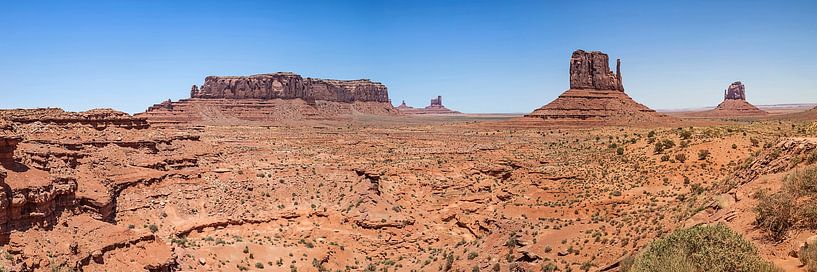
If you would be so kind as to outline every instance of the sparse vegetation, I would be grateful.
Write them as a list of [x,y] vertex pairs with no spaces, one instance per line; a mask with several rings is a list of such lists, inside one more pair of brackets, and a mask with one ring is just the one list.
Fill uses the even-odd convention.
[[754,209],[756,216],[756,225],[767,232],[770,238],[777,241],[784,239],[788,231],[794,227],[808,228],[813,229],[817,228],[817,204],[814,200],[817,196],[817,166],[809,166],[803,170],[797,171],[786,176],[783,181],[783,188],[778,192],[771,194],[764,191],[758,191],[757,196],[758,202]]
[[632,264],[626,263],[622,265],[622,271],[631,272],[654,271],[711,271],[715,272],[740,271],[763,272],[780,270],[758,256],[756,249],[747,241],[723,224],[703,225],[689,229],[677,230],[666,237],[653,242],[633,259]]

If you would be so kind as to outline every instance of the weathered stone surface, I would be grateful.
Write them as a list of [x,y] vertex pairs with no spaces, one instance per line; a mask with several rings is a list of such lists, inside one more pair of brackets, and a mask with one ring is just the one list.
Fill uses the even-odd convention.
[[570,63],[570,89],[577,89],[612,90],[624,91],[620,69],[620,59],[618,60],[615,75],[609,68],[609,62],[607,54],[597,51],[587,52],[583,50],[577,50],[573,52]]
[[424,108],[416,108],[406,105],[404,100],[396,109],[401,113],[413,115],[436,114],[460,114],[460,112],[451,110],[445,107],[442,103],[442,99],[441,95],[436,98],[431,99],[430,105]]
[[745,86],[743,85],[741,81],[736,81],[729,85],[729,86],[724,92],[724,100],[746,100],[745,90]]
[[280,72],[269,74],[262,74],[250,76],[229,76],[225,77],[213,76],[207,77],[199,90],[194,85],[191,91],[191,98],[236,99],[293,99],[297,98],[341,102],[365,101],[370,102],[389,102],[387,87],[381,83],[371,81],[367,79],[351,80],[340,80],[305,78],[293,73]]

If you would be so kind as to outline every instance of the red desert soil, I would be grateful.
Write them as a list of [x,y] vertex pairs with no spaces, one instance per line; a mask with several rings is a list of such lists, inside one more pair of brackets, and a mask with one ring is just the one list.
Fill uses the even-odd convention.
[[[75,120],[90,113],[65,113],[53,110],[3,112],[4,122],[2,135],[4,200],[0,205],[5,209],[2,267],[17,271],[75,268],[88,271],[169,270],[203,271],[280,270],[316,271],[316,266],[331,270],[358,271],[373,267],[399,271],[480,270],[519,268],[534,271],[547,264],[578,269],[585,264],[597,270],[638,251],[657,237],[682,226],[722,221],[752,238],[760,234],[751,228],[751,187],[773,185],[774,175],[790,169],[783,159],[813,149],[790,143],[815,132],[814,122],[761,122],[700,127],[601,127],[583,128],[519,127],[496,118],[460,117],[347,116],[342,120],[302,121],[294,125],[227,125],[147,127],[144,119],[130,118],[115,112],[94,119]],[[770,244],[754,238],[764,257],[782,265],[796,262],[788,255],[775,253],[797,246],[808,233],[800,234],[783,244]],[[764,155],[766,144],[784,149],[778,160],[764,161]],[[673,141],[674,145],[655,153],[653,142]],[[43,113],[42,121],[29,122],[23,117]],[[707,149],[712,155],[700,160],[696,154]],[[742,184],[727,190],[724,184]],[[714,205],[720,200],[735,204]]]

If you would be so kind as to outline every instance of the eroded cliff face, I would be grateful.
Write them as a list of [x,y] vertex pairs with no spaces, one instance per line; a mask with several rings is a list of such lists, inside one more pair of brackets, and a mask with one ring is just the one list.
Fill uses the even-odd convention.
[[71,208],[76,205],[75,192],[77,187],[76,180],[71,176],[34,169],[16,161],[13,154],[24,138],[16,135],[11,124],[3,120],[0,124],[0,187],[3,187],[0,191],[0,243],[5,243],[11,230],[23,230],[35,226],[51,226],[56,219],[55,214],[66,208]]
[[378,82],[374,82],[367,79],[353,80],[337,80],[306,78],[296,74],[280,72],[281,73],[262,74],[250,76],[228,76],[224,77],[214,76],[208,76],[200,89],[194,86],[191,92],[191,98],[228,99],[291,99],[300,98],[306,100],[319,100],[348,103],[357,101],[368,102],[389,102],[388,94],[386,86]]
[[746,100],[745,87],[741,81],[736,81],[729,85],[729,86],[725,91],[724,96],[724,100]]
[[570,62],[570,89],[577,89],[612,90],[624,91],[620,69],[620,60],[617,60],[616,67],[616,73],[610,72],[608,55],[598,51],[587,52],[583,50],[577,50],[573,52]]

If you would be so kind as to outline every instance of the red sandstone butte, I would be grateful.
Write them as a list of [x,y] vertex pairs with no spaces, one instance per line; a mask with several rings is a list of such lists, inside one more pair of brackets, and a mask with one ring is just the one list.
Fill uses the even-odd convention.
[[743,117],[764,116],[769,114],[746,101],[746,89],[744,85],[741,81],[736,81],[729,85],[727,89],[724,92],[724,100],[715,109],[691,114],[691,116],[698,117]]
[[576,50],[572,55],[570,62],[570,89],[565,92],[552,102],[534,111],[525,117],[535,118],[550,121],[581,124],[586,124],[603,122],[608,123],[640,123],[663,122],[675,119],[658,113],[653,110],[635,101],[624,92],[620,68],[621,62],[617,59],[616,68],[616,73],[610,72],[607,54],[596,51],[588,52],[581,50]]

